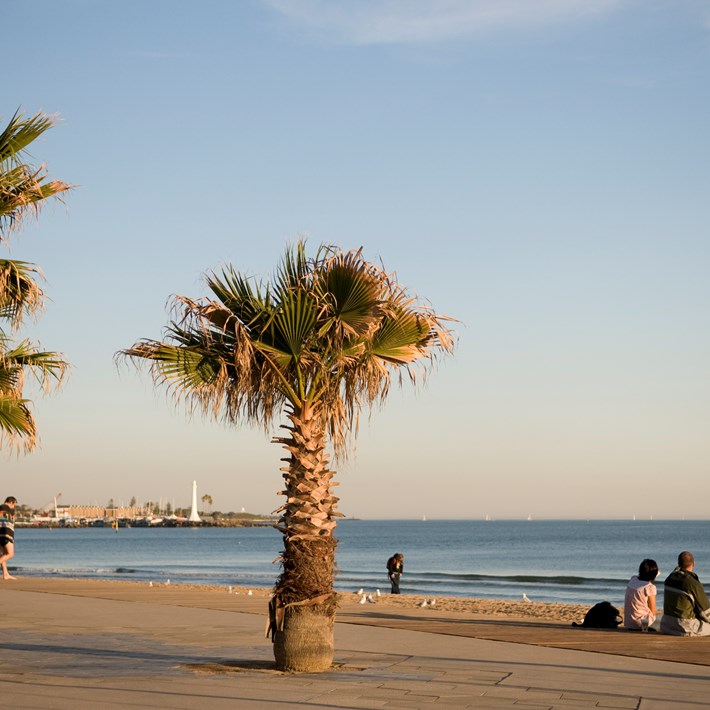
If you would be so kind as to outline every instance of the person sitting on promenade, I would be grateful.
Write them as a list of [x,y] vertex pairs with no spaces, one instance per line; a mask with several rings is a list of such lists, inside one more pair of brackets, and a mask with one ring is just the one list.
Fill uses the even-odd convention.
[[683,636],[705,636],[710,635],[710,601],[697,575],[693,572],[695,561],[692,553],[685,551],[679,554],[678,565],[666,579],[664,585],[664,613],[661,620],[660,629],[662,633]]
[[654,623],[657,614],[656,601],[657,590],[653,582],[659,574],[658,564],[653,559],[644,559],[640,564],[638,574],[631,577],[626,589],[624,607],[624,627],[628,629],[639,629],[644,630]]

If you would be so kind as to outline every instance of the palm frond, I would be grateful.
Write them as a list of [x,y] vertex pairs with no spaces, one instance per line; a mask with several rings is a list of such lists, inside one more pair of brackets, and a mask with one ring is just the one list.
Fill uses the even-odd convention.
[[34,275],[41,275],[41,271],[36,265],[21,261],[14,260],[0,259],[0,319],[9,319],[13,328],[19,326],[25,314],[34,314],[43,307],[43,292],[35,280]]
[[219,378],[221,365],[217,359],[211,358],[204,348],[198,345],[189,345],[183,344],[173,345],[156,341],[145,340],[126,350],[125,355],[131,358],[140,358],[148,361],[157,381],[167,385],[175,391],[179,397],[197,390],[205,390],[213,387]]
[[28,340],[24,340],[0,355],[0,368],[7,369],[12,369],[24,372],[30,372],[44,391],[48,392],[53,384],[57,385],[61,383],[68,369],[68,364],[60,353],[45,351],[40,350],[38,345]]
[[24,162],[27,147],[43,133],[56,123],[57,118],[39,113],[29,118],[25,117],[17,111],[0,135],[0,241],[5,240],[10,233],[19,227],[24,216],[29,213],[36,216],[43,202],[52,197],[60,199],[60,194],[74,187],[59,180],[48,180],[45,164],[35,167]]
[[284,345],[283,349],[297,359],[307,346],[313,333],[313,327],[316,321],[317,313],[317,306],[314,298],[310,293],[299,290],[284,293],[281,299],[280,306],[275,315],[274,322],[275,341]]
[[231,316],[237,319],[247,327],[258,326],[259,322],[263,322],[264,314],[269,311],[269,304],[259,286],[250,279],[236,272],[230,265],[222,270],[221,276],[214,273],[209,274],[206,278],[207,285]]
[[282,258],[277,267],[274,283],[276,289],[283,292],[293,288],[297,288],[303,285],[305,280],[310,276],[311,270],[309,267],[309,261],[306,254],[305,241],[300,240],[294,245],[290,245],[286,250]]
[[0,393],[0,449],[16,450],[23,449],[27,452],[33,449],[37,443],[37,430],[35,421],[29,409],[27,400]]
[[18,109],[13,116],[6,127],[0,134],[0,163],[12,161],[33,142],[56,123],[56,116],[38,113],[27,119]]
[[344,338],[364,337],[382,315],[382,276],[376,268],[364,261],[361,250],[341,254],[337,254],[326,261],[315,279],[315,286],[324,303],[331,305],[330,316],[322,325],[319,335],[324,336],[333,326],[341,329]]

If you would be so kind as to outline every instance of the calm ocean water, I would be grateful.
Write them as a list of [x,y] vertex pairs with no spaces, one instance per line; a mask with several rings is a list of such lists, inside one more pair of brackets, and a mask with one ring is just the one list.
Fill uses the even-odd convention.
[[[404,593],[520,599],[525,592],[532,600],[590,604],[606,599],[618,605],[623,601],[625,584],[645,556],[657,559],[662,577],[673,569],[678,552],[686,548],[695,553],[699,577],[710,584],[710,521],[382,521],[348,520],[341,522],[336,532],[340,542],[337,555],[339,571],[336,587],[343,591],[389,589],[384,568],[388,556],[400,550],[405,556]],[[185,583],[271,587],[280,569],[273,562],[281,549],[281,536],[271,528],[125,528],[115,532],[109,528],[69,529],[17,529],[16,555],[11,564],[18,576],[47,576]]]

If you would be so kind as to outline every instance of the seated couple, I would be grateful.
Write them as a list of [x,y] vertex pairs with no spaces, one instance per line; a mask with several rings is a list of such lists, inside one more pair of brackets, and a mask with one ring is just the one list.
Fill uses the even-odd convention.
[[[703,636],[710,635],[710,601],[698,577],[693,571],[695,564],[693,554],[685,550],[678,556],[678,565],[664,582],[664,607],[660,625],[661,633],[684,636]],[[627,586],[624,609],[624,626],[629,629],[637,629],[653,624],[656,619],[656,588],[653,582],[658,574],[658,566],[654,560],[647,559],[642,561],[638,575],[632,577]]]

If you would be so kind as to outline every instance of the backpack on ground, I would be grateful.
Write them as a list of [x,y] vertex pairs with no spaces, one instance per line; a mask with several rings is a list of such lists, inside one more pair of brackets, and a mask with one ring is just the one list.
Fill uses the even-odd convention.
[[603,601],[596,604],[586,612],[582,625],[573,621],[572,626],[580,626],[588,628],[611,629],[615,629],[622,623],[622,619],[619,610],[607,601]]

